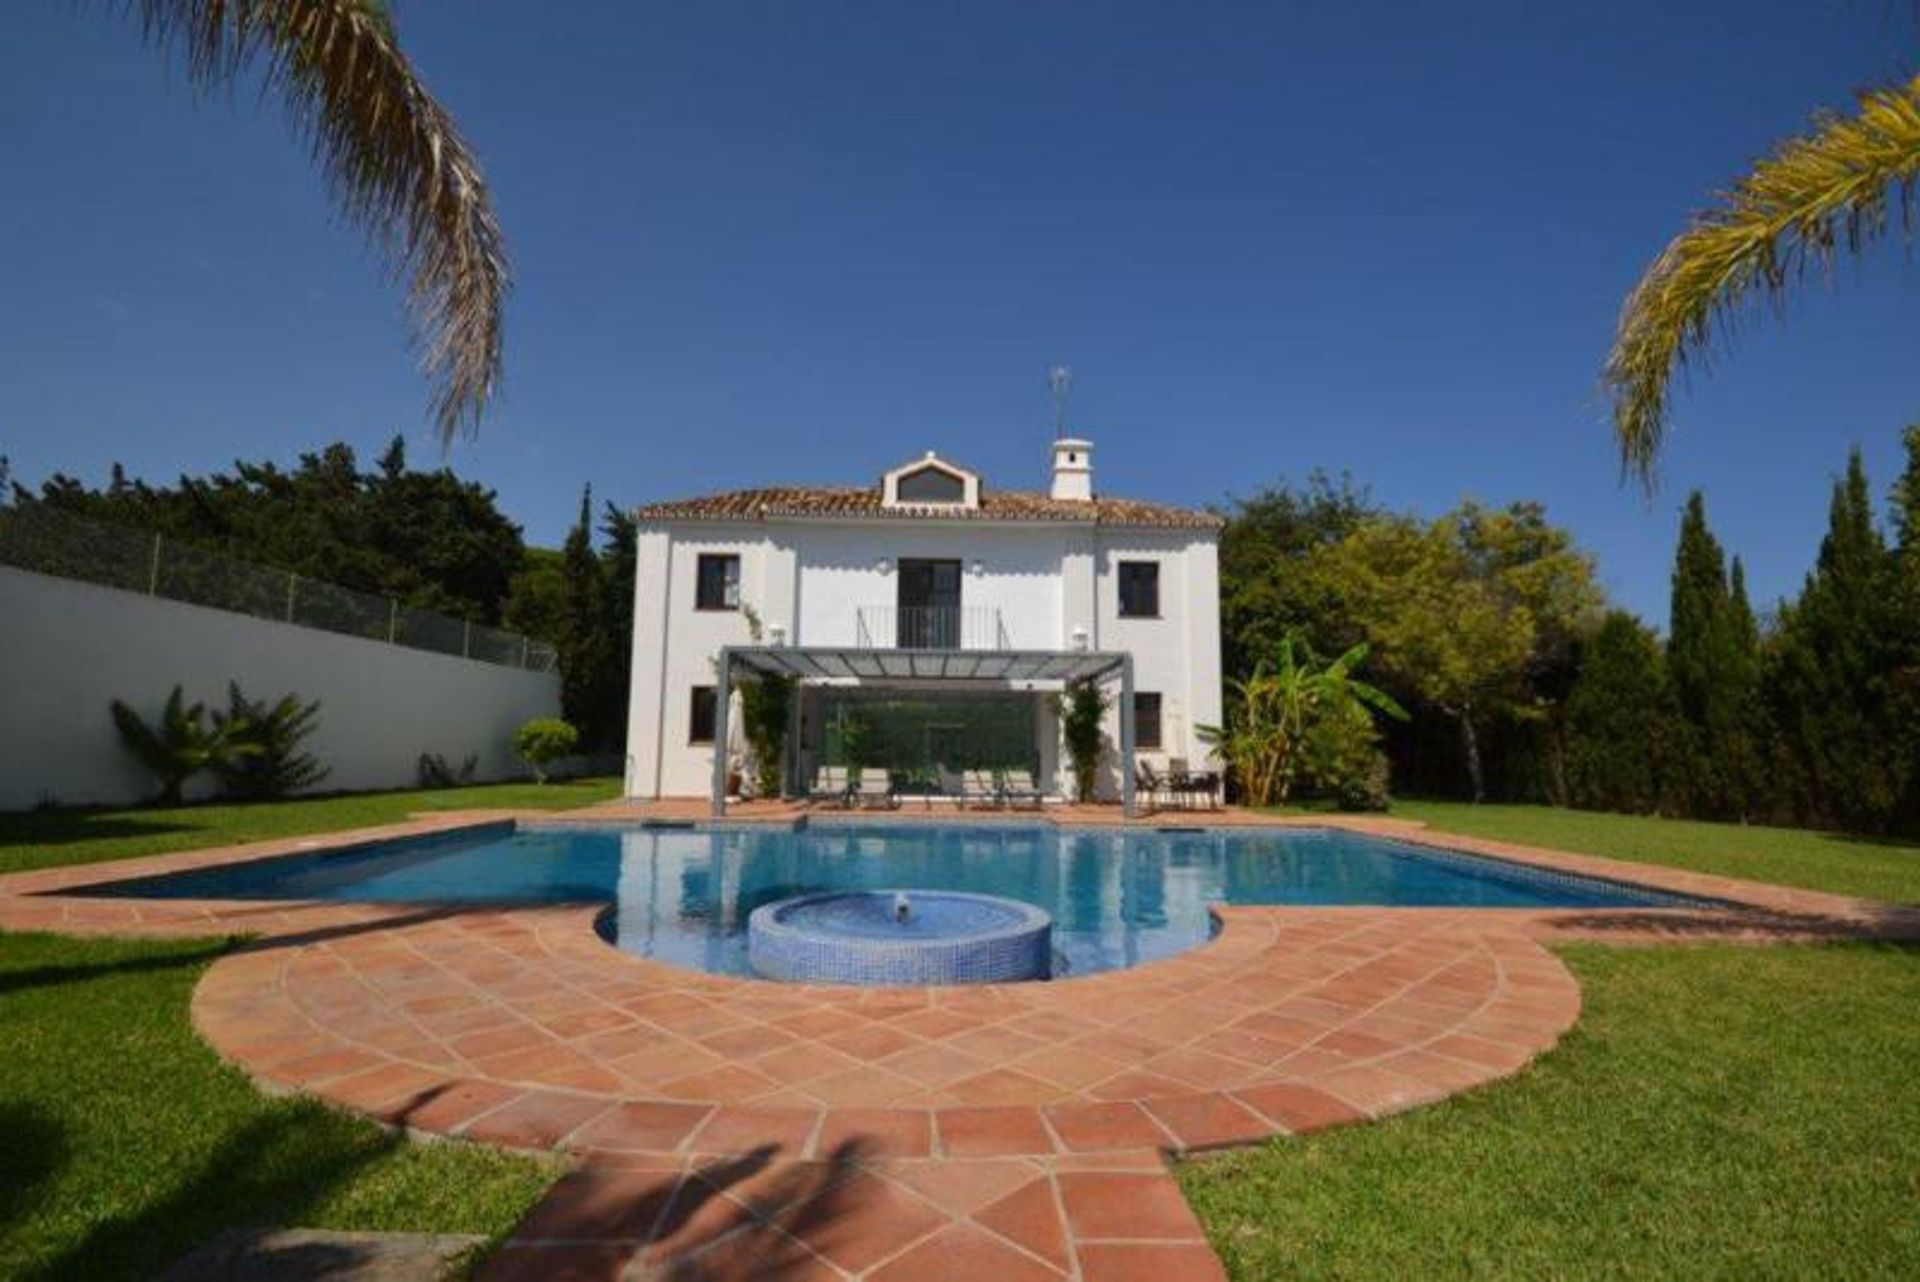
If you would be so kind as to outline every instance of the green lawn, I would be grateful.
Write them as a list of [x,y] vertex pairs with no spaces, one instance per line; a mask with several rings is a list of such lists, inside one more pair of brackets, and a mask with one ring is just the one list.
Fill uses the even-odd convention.
[[0,873],[157,854],[395,822],[415,812],[493,807],[559,809],[588,805],[618,796],[618,779],[586,779],[544,785],[512,784],[437,790],[359,794],[243,804],[199,804],[180,807],[109,810],[58,810],[0,813]]
[[1439,830],[1895,902],[1920,902],[1920,848],[1826,832],[1650,818],[1545,807],[1403,800],[1392,807],[1394,816],[1425,821]]
[[1588,1001],[1581,1021],[1558,1048],[1520,1077],[1402,1117],[1184,1165],[1181,1182],[1235,1278],[1628,1277],[1920,1277],[1920,952],[1884,946],[1704,947],[1666,950],[1571,947],[1564,950]]
[[210,941],[156,943],[9,934],[0,940],[0,1277],[45,1279],[146,1277],[227,1226],[269,1225],[504,1234],[558,1172],[552,1164],[463,1144],[410,1144],[311,1100],[263,1097],[191,1032],[187,1014],[190,989],[224,945]]

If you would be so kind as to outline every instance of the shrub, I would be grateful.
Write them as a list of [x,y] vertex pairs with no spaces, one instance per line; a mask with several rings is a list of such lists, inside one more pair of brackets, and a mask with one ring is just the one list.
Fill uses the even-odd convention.
[[124,747],[158,778],[160,788],[156,801],[163,806],[181,804],[185,784],[204,770],[229,767],[234,758],[258,752],[255,746],[232,738],[230,726],[222,722],[209,725],[204,703],[185,704],[182,686],[173,687],[157,725],[149,726],[129,705],[118,699],[111,702],[111,713]]
[[473,783],[477,775],[478,754],[468,754],[456,773],[443,755],[432,753],[422,753],[418,759],[416,773],[419,786],[424,789],[439,789],[466,786]]
[[1362,706],[1348,704],[1318,711],[1310,720],[1301,742],[1301,766],[1306,784],[1314,792],[1333,801],[1341,810],[1384,811],[1389,803],[1387,759],[1378,746],[1380,736],[1369,712]]
[[532,767],[537,781],[543,784],[547,781],[546,766],[571,754],[578,744],[578,732],[574,726],[557,718],[535,718],[521,725],[515,733],[513,743],[514,751]]
[[233,743],[250,745],[251,751],[231,754],[213,764],[225,791],[240,798],[259,799],[280,797],[310,788],[331,772],[299,746],[317,730],[320,702],[302,703],[296,694],[288,693],[272,704],[247,698],[237,683],[229,683],[229,711],[213,714],[213,721]]
[[762,676],[740,684],[744,729],[753,754],[757,787],[760,796],[777,796],[781,788],[781,770],[794,687],[793,679],[779,676]]

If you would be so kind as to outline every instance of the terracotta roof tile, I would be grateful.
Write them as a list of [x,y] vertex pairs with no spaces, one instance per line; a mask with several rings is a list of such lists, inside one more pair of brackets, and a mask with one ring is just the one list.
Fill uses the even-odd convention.
[[982,489],[979,508],[939,505],[884,506],[878,488],[785,486],[737,490],[687,499],[659,502],[640,507],[635,515],[642,520],[752,521],[773,518],[927,519],[1086,522],[1115,526],[1217,529],[1223,521],[1212,513],[1141,500],[1101,497],[1088,501],[1058,500],[1037,492]]

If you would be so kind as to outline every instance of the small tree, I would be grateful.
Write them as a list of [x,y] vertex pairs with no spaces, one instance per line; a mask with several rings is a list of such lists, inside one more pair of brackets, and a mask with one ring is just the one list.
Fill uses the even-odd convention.
[[1054,697],[1054,708],[1060,718],[1063,736],[1079,801],[1088,801],[1093,799],[1103,746],[1102,723],[1111,701],[1095,680],[1079,680],[1069,684],[1064,693]]
[[574,726],[558,718],[536,718],[523,723],[514,734],[513,749],[533,770],[538,784],[547,782],[546,766],[571,754],[578,744],[578,732]]
[[208,724],[204,703],[185,704],[182,686],[173,687],[157,726],[149,726],[128,704],[115,699],[110,710],[124,747],[158,778],[160,785],[157,803],[170,806],[182,803],[185,783],[204,770],[229,768],[238,759],[258,754],[258,747],[235,738],[225,723]]

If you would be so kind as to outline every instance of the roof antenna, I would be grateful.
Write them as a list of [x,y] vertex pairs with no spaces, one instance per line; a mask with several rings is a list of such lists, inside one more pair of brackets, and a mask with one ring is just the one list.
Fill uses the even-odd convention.
[[1055,419],[1055,440],[1062,439],[1066,436],[1066,426],[1067,404],[1072,382],[1072,374],[1069,368],[1063,365],[1055,365],[1049,369],[1048,380],[1054,401]]

